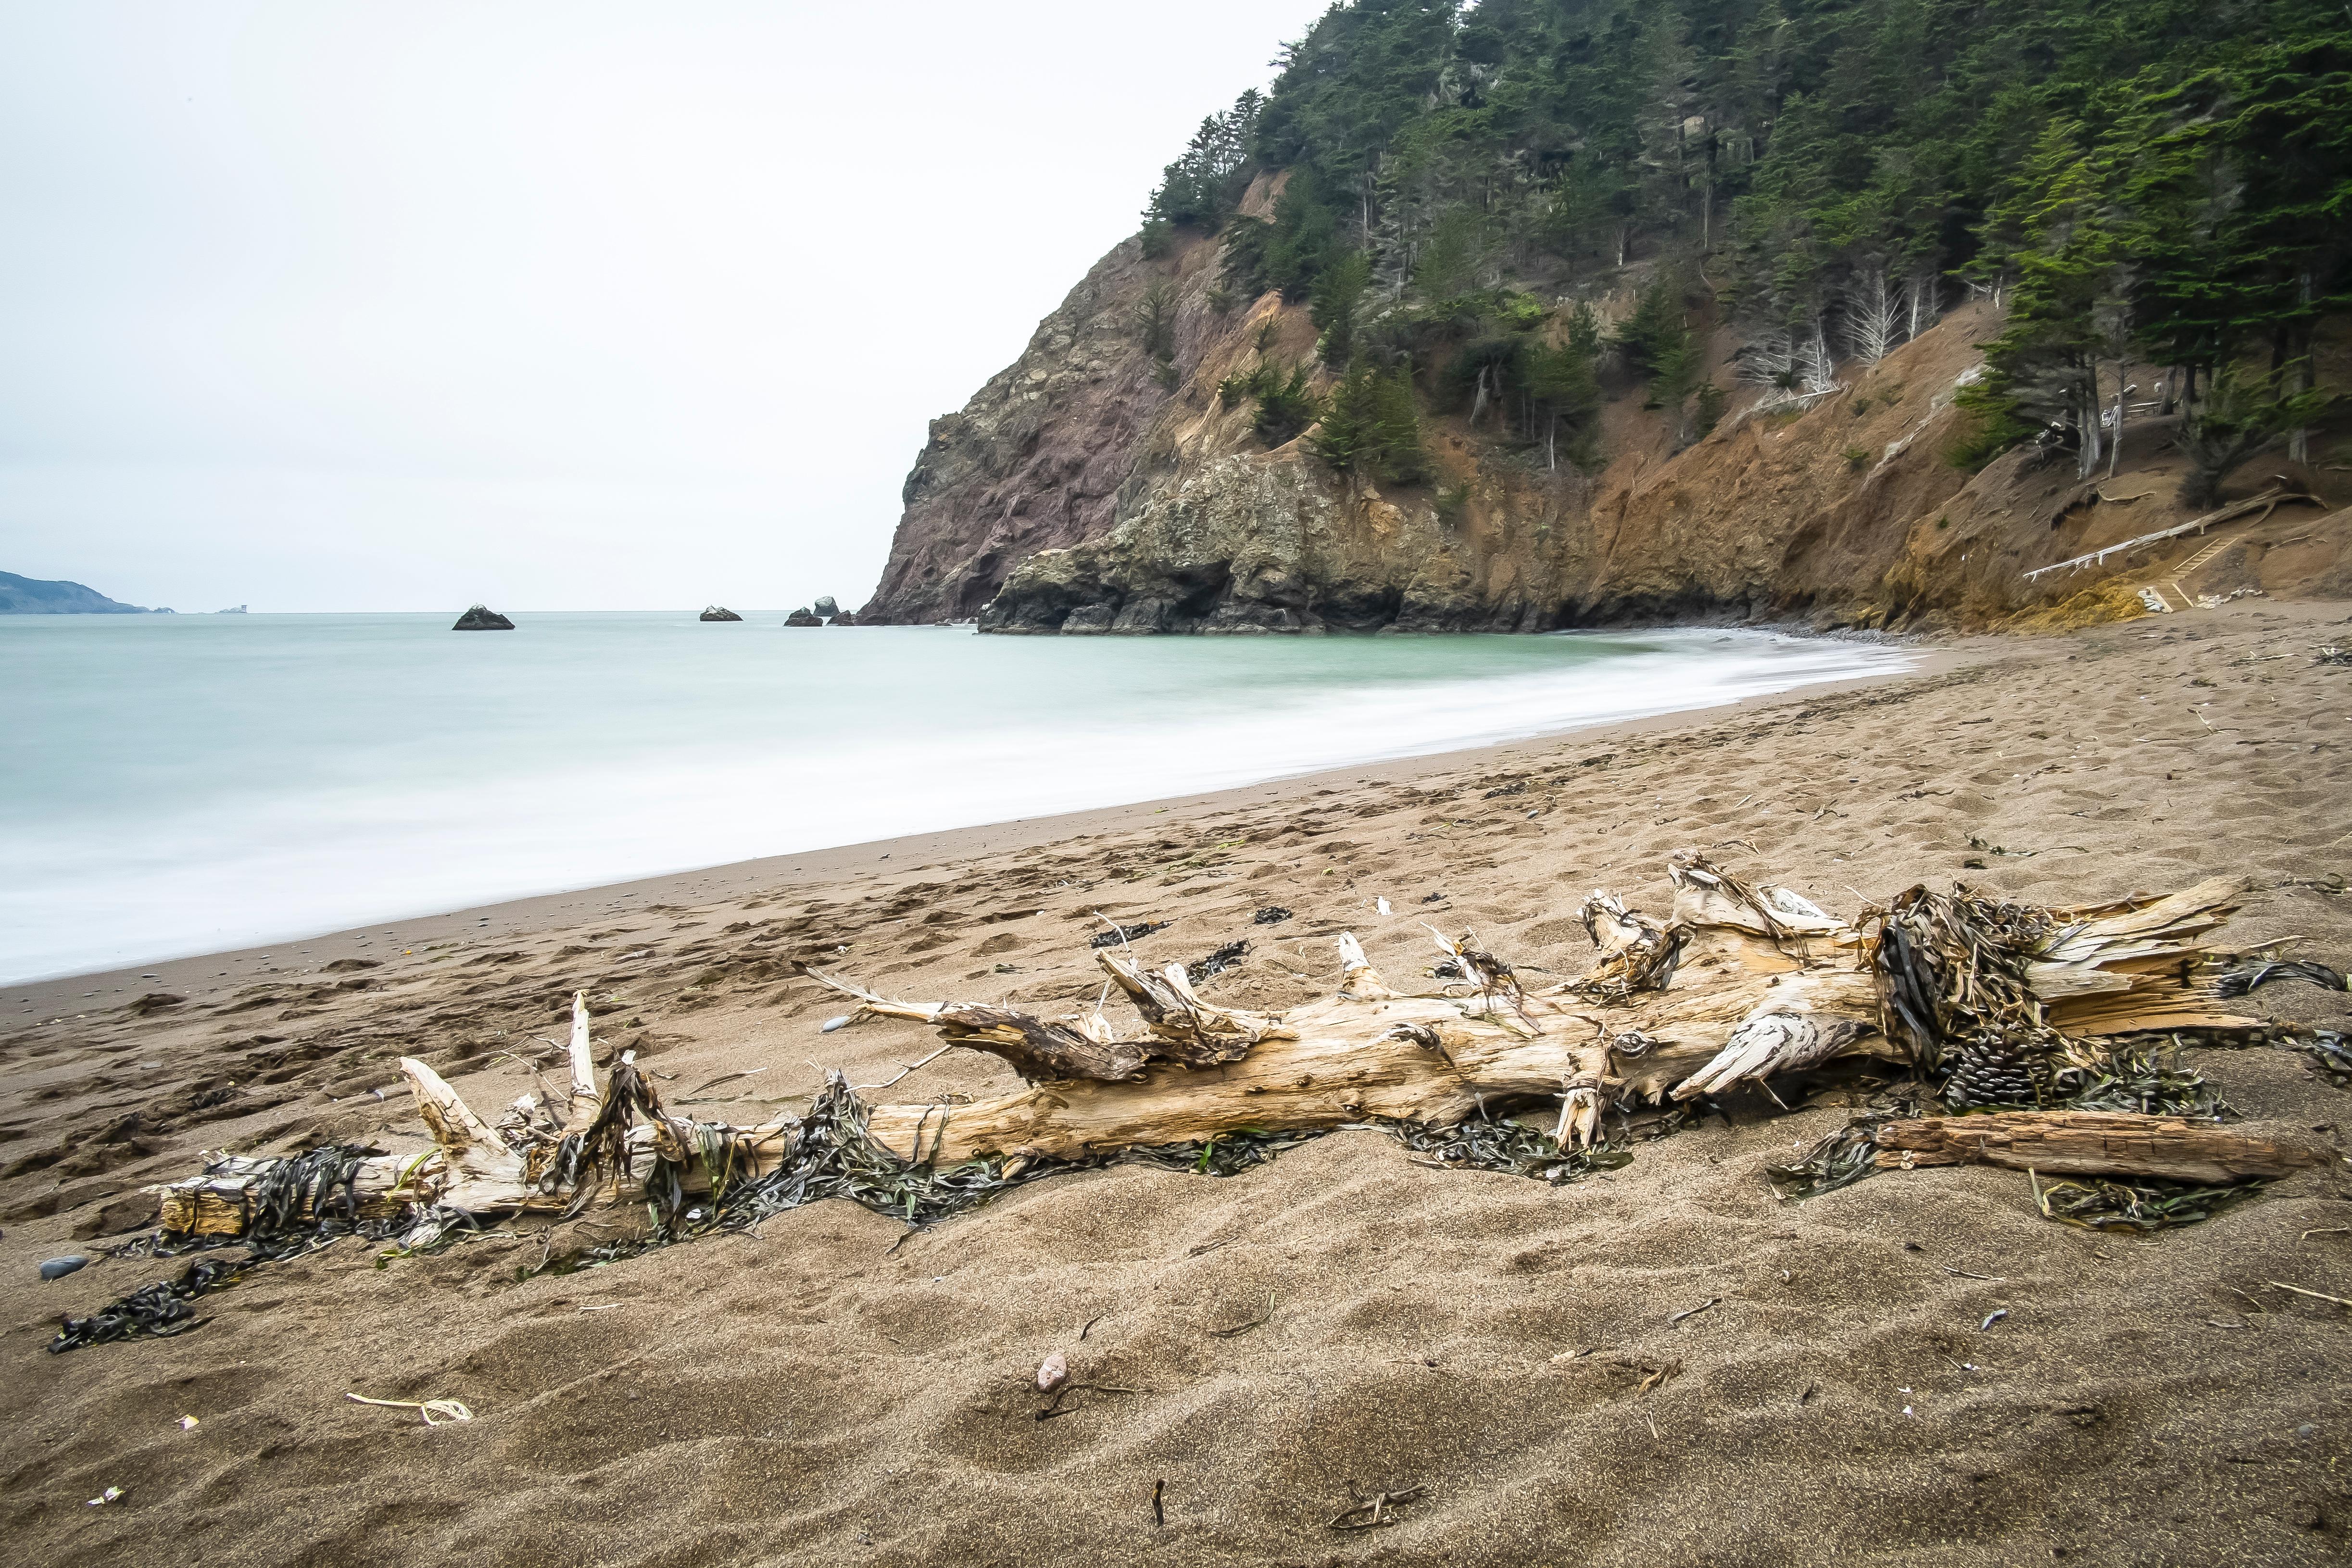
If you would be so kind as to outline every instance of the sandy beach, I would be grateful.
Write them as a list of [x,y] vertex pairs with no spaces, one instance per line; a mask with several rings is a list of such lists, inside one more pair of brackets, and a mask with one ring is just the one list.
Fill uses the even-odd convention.
[[[0,1448],[0,1527],[23,1562],[299,1564],[436,1559],[489,1563],[2312,1563],[2340,1555],[2352,1523],[2352,1404],[2342,1377],[2352,1310],[2276,1285],[2352,1298],[2352,1185],[2342,1163],[2286,1179],[2203,1224],[2137,1239],[2045,1221],[2022,1175],[1987,1168],[1889,1173],[1801,1204],[1779,1198],[1762,1171],[1844,1123],[1848,1104],[1743,1094],[1612,1172],[1567,1185],[1426,1167],[1381,1133],[1335,1132],[1231,1178],[1122,1166],[1053,1176],[919,1232],[837,1200],[602,1268],[534,1272],[619,1220],[521,1221],[427,1257],[350,1239],[205,1298],[195,1332],[46,1354],[54,1326],[179,1267],[103,1253],[152,1220],[142,1186],[194,1172],[204,1149],[283,1153],[331,1140],[424,1146],[394,1061],[419,1056],[484,1108],[530,1088],[526,1051],[589,992],[600,1050],[635,1048],[673,1104],[743,1124],[804,1104],[825,1066],[877,1084],[936,1049],[926,1030],[878,1019],[821,1034],[842,1003],[803,972],[814,962],[898,996],[1070,1009],[1099,989],[1087,939],[1103,921],[1170,923],[1136,945],[1157,964],[1251,944],[1208,996],[1276,1009],[1331,990],[1341,930],[1393,975],[1434,960],[1424,918],[1543,976],[1580,973],[1592,951],[1571,911],[1596,886],[1663,912],[1664,855],[1689,845],[1846,917],[1920,881],[2062,904],[2243,875],[2236,946],[2298,935],[2324,962],[2352,960],[2352,670],[2314,663],[2314,646],[2347,637],[2342,607],[2252,600],[2060,635],[1931,646],[1913,674],[1498,747],[1060,818],[856,846],[442,915],[0,993],[0,1369],[18,1393]],[[2251,1133],[2341,1147],[2351,1102],[2293,1050],[2191,1050]],[[877,1096],[910,1102],[1012,1087],[1001,1061],[954,1050]],[[2269,1016],[2343,1027],[2347,998],[2283,983],[2252,998]],[[466,1401],[477,1420],[433,1427],[346,1396]],[[1408,1493],[1392,1528],[1341,1533],[1328,1521],[1374,1492]],[[1034,1370],[1058,1349],[1086,1387],[1043,1420]],[[74,1250],[98,1261],[48,1284],[35,1265]]]

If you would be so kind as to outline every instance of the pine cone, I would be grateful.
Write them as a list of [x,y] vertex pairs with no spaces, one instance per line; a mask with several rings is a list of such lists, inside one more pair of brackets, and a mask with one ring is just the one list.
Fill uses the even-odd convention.
[[2037,1100],[2032,1065],[2025,1051],[1989,1032],[1961,1044],[1949,1059],[1957,1063],[1943,1090],[1945,1100],[1957,1110],[1990,1107],[2032,1105]]

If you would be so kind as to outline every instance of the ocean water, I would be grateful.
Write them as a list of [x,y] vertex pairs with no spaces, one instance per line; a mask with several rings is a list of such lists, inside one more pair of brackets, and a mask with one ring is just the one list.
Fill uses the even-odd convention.
[[784,629],[774,612],[725,625],[660,612],[519,614],[516,632],[455,634],[444,614],[0,617],[0,984],[137,963],[737,860],[1227,787],[1316,769],[1500,741],[1904,666],[1909,656],[1894,647],[1716,630],[1508,637],[1072,639],[980,637],[962,628]]

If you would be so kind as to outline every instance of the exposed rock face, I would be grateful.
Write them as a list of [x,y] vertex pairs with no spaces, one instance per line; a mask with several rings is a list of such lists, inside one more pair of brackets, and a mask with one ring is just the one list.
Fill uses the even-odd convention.
[[831,626],[856,626],[859,622],[855,612],[842,612],[831,616],[826,623]]
[[826,595],[819,598],[814,607],[814,613],[821,619],[829,619],[838,615],[840,612],[838,604],[834,596]]
[[[1262,361],[1285,368],[1311,361],[1317,335],[1303,305],[1222,298],[1215,241],[1195,240],[1152,263],[1130,242],[1114,250],[1041,327],[1023,356],[958,414],[938,421],[907,485],[907,508],[866,622],[979,620],[983,632],[1084,635],[1537,630],[1666,619],[1807,619],[1819,625],[1985,624],[2053,607],[2094,579],[2024,579],[2023,570],[2182,520],[2168,423],[2134,422],[2115,505],[2074,483],[2069,465],[2016,450],[1971,477],[1943,460],[1958,418],[1953,398],[2000,322],[1989,306],[1963,308],[1874,366],[1843,366],[1839,390],[1802,409],[1763,410],[1764,390],[1735,383],[1728,331],[1715,332],[1708,360],[1732,411],[1713,434],[1679,452],[1663,414],[1643,412],[1634,382],[1617,375],[1600,433],[1606,467],[1587,476],[1501,429],[1498,412],[1424,417],[1431,483],[1382,490],[1334,473],[1296,442],[1269,452],[1252,432],[1247,411],[1221,404],[1218,382]],[[1158,279],[1175,290],[1173,363],[1154,367],[1134,319],[1144,289]],[[2337,528],[2305,549],[2312,587],[2352,581],[2352,538]],[[2342,507],[2352,488],[2301,466],[2293,476]],[[1638,277],[1593,299],[1610,319],[1630,309]],[[2116,560],[2109,571],[2148,570],[2185,551]],[[1244,209],[1265,209],[1263,184]]]
[[[1071,546],[1107,532],[1120,509],[1121,490],[1136,471],[1157,416],[1171,398],[1139,340],[1133,315],[1145,287],[1155,278],[1173,276],[1198,286],[1218,246],[1194,240],[1158,263],[1143,259],[1138,241],[1116,246],[1039,326],[1020,359],[988,382],[960,412],[936,420],[903,489],[905,510],[881,584],[858,615],[864,623],[950,622],[975,617],[1018,563],[1038,550]],[[1180,323],[1179,366],[1185,367],[1188,347]]]
[[503,614],[488,610],[483,604],[476,603],[461,615],[452,629],[458,631],[514,630],[514,623]]
[[0,570],[0,614],[114,614],[152,612],[141,607],[116,601],[76,581],[36,580]]
[[793,611],[786,619],[784,624],[789,627],[819,627],[825,623],[806,606]]
[[698,616],[699,621],[709,622],[739,622],[743,619],[740,615],[722,607],[712,605],[707,607]]
[[1211,461],[1095,542],[1036,555],[1023,564],[981,618],[982,631],[1077,634],[1179,632],[1236,635],[1323,632],[1521,630],[1541,623],[1544,612],[1527,585],[1512,581],[1507,538],[1481,538],[1447,526],[1427,506],[1404,507],[1337,476],[1294,450],[1266,457],[1237,454]]

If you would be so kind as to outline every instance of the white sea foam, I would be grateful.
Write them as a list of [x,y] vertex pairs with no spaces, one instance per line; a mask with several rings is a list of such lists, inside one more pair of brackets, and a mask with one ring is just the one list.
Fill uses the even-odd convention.
[[695,866],[1234,786],[1328,768],[1481,745],[1903,667],[1911,655],[1883,645],[1712,630],[1530,637],[1330,639],[999,639],[940,629],[783,630],[768,615],[738,626],[703,625],[684,615],[518,615],[518,632],[453,635],[441,616],[47,619],[0,623],[0,714],[10,740],[0,758],[0,984],[222,948]]

